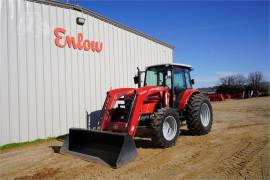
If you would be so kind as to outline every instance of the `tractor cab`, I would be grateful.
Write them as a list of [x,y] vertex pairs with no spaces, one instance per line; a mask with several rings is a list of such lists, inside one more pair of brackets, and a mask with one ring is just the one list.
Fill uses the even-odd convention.
[[[179,99],[182,97],[183,93],[186,89],[190,89],[192,88],[192,84],[194,84],[194,79],[191,79],[190,74],[191,69],[192,71],[192,66],[184,64],[159,64],[161,65],[156,65],[147,67],[145,71],[144,83],[142,84],[145,86],[165,86],[169,88],[171,92],[171,101],[169,102],[172,102],[171,106],[176,108],[178,105]],[[139,88],[141,85],[140,75],[142,71],[138,71],[138,76],[135,77],[135,83],[138,83]]]

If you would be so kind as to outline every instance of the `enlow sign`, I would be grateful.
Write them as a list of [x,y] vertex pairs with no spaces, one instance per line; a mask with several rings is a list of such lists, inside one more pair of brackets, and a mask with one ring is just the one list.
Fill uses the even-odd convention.
[[97,52],[101,52],[103,47],[101,46],[103,46],[102,42],[100,42],[88,39],[83,39],[83,33],[79,33],[78,32],[77,37],[69,36],[70,35],[65,35],[66,31],[64,28],[58,27],[54,29],[55,41],[55,45],[59,47],[59,48],[63,48],[66,47],[67,44],[69,48],[70,48],[82,50],[89,51]]

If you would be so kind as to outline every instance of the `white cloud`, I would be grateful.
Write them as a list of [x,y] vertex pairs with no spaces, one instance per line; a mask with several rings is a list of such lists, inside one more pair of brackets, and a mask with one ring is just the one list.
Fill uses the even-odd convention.
[[233,75],[237,74],[237,73],[230,71],[217,71],[215,72],[216,76],[218,76],[220,78],[226,76]]

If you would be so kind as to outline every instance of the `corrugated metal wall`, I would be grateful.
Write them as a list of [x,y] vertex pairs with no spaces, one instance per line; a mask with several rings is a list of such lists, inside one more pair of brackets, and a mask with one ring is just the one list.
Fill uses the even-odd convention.
[[[165,46],[96,18],[78,11],[35,2],[11,0],[5,0],[0,2],[1,21],[0,26],[0,47],[1,67],[0,74],[1,78],[0,95],[0,123],[1,128],[0,145],[15,142],[22,142],[42,138],[56,136],[67,133],[69,127],[86,127],[85,111],[90,112],[101,108],[107,91],[111,88],[124,87],[134,87],[133,80],[137,66],[142,69],[146,66],[153,64],[171,62],[173,61],[173,50]],[[56,27],[62,27],[67,30],[66,34],[75,36],[79,32],[83,32],[85,38],[89,38],[103,42],[103,49],[100,53],[69,48],[59,48],[54,44],[55,37],[53,32]],[[76,17],[83,17],[87,20],[83,26],[76,25]]]

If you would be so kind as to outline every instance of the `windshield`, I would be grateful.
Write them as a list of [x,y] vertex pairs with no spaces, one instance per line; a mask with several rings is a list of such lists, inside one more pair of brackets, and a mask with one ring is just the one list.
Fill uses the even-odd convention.
[[150,86],[154,85],[155,86],[169,86],[167,87],[171,88],[171,77],[166,73],[168,73],[166,68],[156,67],[151,67],[153,68],[149,68],[146,70],[145,81],[145,86]]

